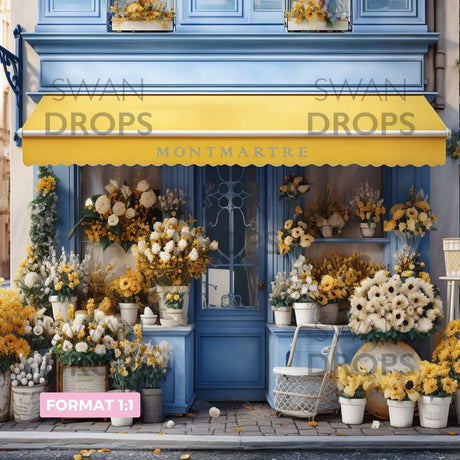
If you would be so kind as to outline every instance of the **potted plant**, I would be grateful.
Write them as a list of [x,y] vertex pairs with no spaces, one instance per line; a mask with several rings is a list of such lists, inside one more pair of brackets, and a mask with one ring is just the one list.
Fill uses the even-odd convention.
[[318,286],[311,273],[312,267],[306,260],[304,256],[300,256],[295,262],[292,270],[290,274],[290,283],[287,291],[290,299],[293,303],[297,325],[312,324],[316,322],[317,318],[317,304],[315,303],[318,296]]
[[14,409],[14,418],[16,422],[34,421],[40,419],[40,395],[46,388],[54,370],[53,366],[54,362],[51,353],[46,353],[43,357],[39,352],[34,352],[33,355],[26,358],[22,353],[19,357],[19,361],[11,365],[12,400]]
[[342,232],[349,218],[347,207],[339,200],[334,196],[331,185],[327,183],[325,195],[322,198],[320,192],[317,192],[317,202],[309,206],[306,213],[309,221],[316,229],[317,234],[324,238],[329,238],[339,236]]
[[162,389],[159,384],[165,377],[169,360],[170,344],[163,340],[159,345],[151,345],[150,343],[143,345],[140,368],[141,384],[141,408],[142,418],[145,423],[154,423],[161,422],[162,418]]
[[45,281],[45,285],[48,289],[50,295],[49,299],[52,305],[54,319],[67,320],[67,308],[71,302],[76,307],[77,298],[80,293],[86,293],[89,276],[89,256],[85,256],[82,262],[79,261],[79,257],[71,251],[68,257],[63,247],[60,255],[59,260],[53,248],[49,256],[44,261],[45,270],[48,275]]
[[123,335],[122,323],[118,317],[106,313],[111,307],[110,299],[106,298],[99,307],[95,308],[94,299],[88,299],[86,312],[80,312],[74,313],[73,305],[69,305],[68,316],[68,321],[57,323],[57,332],[52,341],[53,347],[52,349],[60,368],[58,379],[58,391],[105,392],[107,388],[107,365],[113,357],[113,349],[114,343],[120,333]]
[[410,199],[405,203],[400,203],[396,204],[390,209],[391,219],[384,221],[384,231],[388,232],[393,231],[401,240],[404,244],[409,246],[415,251],[419,244],[422,237],[428,232],[436,230],[435,226],[437,219],[433,213],[428,202],[428,196],[421,190],[414,194],[414,186],[410,187]]
[[218,243],[207,238],[202,227],[194,226],[192,220],[184,221],[173,218],[168,218],[160,222],[155,222],[151,233],[147,239],[141,240],[132,248],[137,256],[137,270],[143,274],[148,287],[155,286],[159,297],[159,305],[160,319],[165,317],[165,295],[170,291],[172,287],[176,287],[178,292],[183,295],[183,322],[187,325],[188,315],[188,303],[190,283],[191,279],[199,279],[205,273],[207,265],[211,262],[210,251],[217,250]]
[[168,320],[172,321],[169,326],[174,326],[182,324],[183,312],[184,294],[178,291],[177,287],[173,287],[170,291],[166,293],[165,298],[165,318],[160,321],[163,321]]
[[370,187],[368,182],[361,185],[353,199],[349,203],[355,217],[359,221],[361,234],[365,238],[373,237],[376,230],[376,224],[380,222],[381,216],[385,214],[385,208],[383,205],[383,198],[381,198],[381,192]]
[[342,422],[348,424],[361,424],[363,421],[366,402],[366,398],[375,387],[375,375],[369,372],[364,368],[359,368],[355,370],[353,366],[346,364],[336,366],[336,367],[330,378],[336,383],[339,393],[339,401],[341,406]]
[[394,427],[412,427],[415,406],[416,402],[419,398],[419,394],[421,390],[421,376],[418,371],[408,372],[403,372],[393,371],[383,375],[382,368],[378,368],[377,373],[377,386],[382,391],[387,403],[389,410],[389,415],[390,425]]
[[169,31],[173,31],[175,12],[173,1],[169,0],[163,2],[159,0],[117,0],[110,8],[112,15],[112,30],[120,32],[125,31],[146,31],[150,32]]
[[344,283],[340,277],[335,277],[327,274],[322,276],[318,284],[318,293],[317,302],[319,305],[318,318],[320,322],[327,324],[337,324],[339,307],[339,302],[345,299],[347,292]]
[[286,277],[285,273],[278,272],[274,281],[271,282],[272,291],[269,296],[270,301],[274,314],[275,324],[278,326],[290,326],[292,319],[292,304],[293,302],[289,295],[288,290],[290,283],[290,279]]
[[[127,339],[115,342],[113,348],[113,354],[114,358],[110,361],[109,384],[111,391],[122,392],[132,392],[137,390],[138,381],[140,376],[142,356],[144,350],[141,341],[142,336],[141,327],[138,323],[134,328],[135,337],[135,341],[131,341]],[[111,417],[111,423],[115,426],[124,426],[132,424],[133,417]]]
[[31,351],[37,351],[39,352],[51,348],[51,341],[55,334],[55,322],[53,318],[45,314],[47,308],[43,308],[35,312],[26,322],[25,332],[24,336],[30,347]]
[[438,364],[426,361],[422,361],[419,365],[422,382],[421,396],[418,401],[418,406],[421,426],[431,428],[445,428],[447,425],[450,405],[453,394],[457,391],[458,382],[449,376],[450,370],[449,365],[445,362]]
[[112,282],[110,290],[118,301],[121,317],[124,323],[130,326],[136,324],[138,315],[139,305],[143,303],[144,299],[148,292],[145,286],[145,281],[143,275],[137,270],[128,270],[124,274]]
[[19,360],[20,355],[28,356],[30,352],[30,347],[24,336],[26,332],[26,327],[28,323],[35,315],[35,308],[28,306],[23,306],[20,295],[16,290],[2,288],[3,278],[0,278],[0,421],[8,420],[10,413],[11,385],[10,370],[10,365]]
[[285,221],[282,229],[278,231],[277,235],[278,247],[278,252],[280,255],[284,255],[297,248],[301,250],[311,246],[314,240],[314,238],[308,230],[308,224],[303,219],[303,212],[301,208],[297,206],[294,211],[293,217],[288,219]]
[[183,191],[179,189],[167,189],[164,195],[158,195],[158,205],[163,215],[163,219],[174,217],[172,218],[182,219],[184,218],[185,200]]
[[[450,370],[448,375],[459,383],[460,381],[460,320],[452,320],[442,332],[443,339],[435,349],[433,352],[433,361],[439,364],[447,364]],[[460,425],[460,390],[457,386],[455,397],[455,402],[457,421]]]

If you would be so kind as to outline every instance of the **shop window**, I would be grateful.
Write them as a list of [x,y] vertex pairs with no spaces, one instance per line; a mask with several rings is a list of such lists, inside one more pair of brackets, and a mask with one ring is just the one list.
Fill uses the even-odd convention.
[[396,11],[409,11],[411,7],[412,0],[366,0],[366,4],[365,9],[369,11],[377,11],[381,10]]

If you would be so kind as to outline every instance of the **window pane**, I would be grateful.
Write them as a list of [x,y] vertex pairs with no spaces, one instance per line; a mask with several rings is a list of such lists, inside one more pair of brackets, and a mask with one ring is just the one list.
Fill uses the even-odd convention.
[[197,11],[209,12],[218,11],[237,11],[237,0],[195,0],[193,9]]
[[284,0],[253,0],[254,10],[258,11],[271,10],[277,10],[282,11],[284,2],[282,1]]
[[367,6],[366,10],[394,10],[409,11],[410,9],[411,0],[367,0]]
[[52,11],[93,11],[93,0],[54,0],[52,4]]

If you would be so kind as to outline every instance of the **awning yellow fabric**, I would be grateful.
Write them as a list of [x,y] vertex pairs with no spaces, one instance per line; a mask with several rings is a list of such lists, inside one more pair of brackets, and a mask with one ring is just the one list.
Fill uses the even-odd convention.
[[25,165],[68,164],[217,165],[226,164],[251,165],[350,165],[437,165],[445,163],[445,148],[446,128],[434,110],[422,95],[142,95],[120,95],[45,95],[39,103],[23,128],[23,159]]

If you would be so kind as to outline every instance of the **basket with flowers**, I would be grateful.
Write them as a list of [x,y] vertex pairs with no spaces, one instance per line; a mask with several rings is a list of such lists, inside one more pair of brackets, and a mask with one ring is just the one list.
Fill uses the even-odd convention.
[[70,238],[78,226],[83,226],[89,241],[100,242],[104,250],[113,243],[119,243],[126,253],[135,242],[146,237],[150,233],[154,221],[161,217],[161,213],[155,206],[157,199],[156,193],[152,190],[149,182],[144,179],[138,181],[136,186],[132,187],[125,183],[119,187],[116,180],[111,179],[105,188],[107,193],[95,195],[86,200],[84,210],[81,218],[69,233]]
[[348,210],[344,204],[334,196],[331,184],[327,184],[325,194],[322,198],[320,192],[317,192],[317,202],[309,206],[306,213],[308,220],[316,230],[316,233],[320,236],[326,238],[338,236],[343,232],[343,229],[349,219]]
[[435,225],[437,221],[436,216],[434,215],[428,202],[428,196],[421,190],[414,194],[414,186],[410,187],[410,199],[405,203],[399,203],[395,205],[390,209],[391,219],[384,221],[384,230],[388,232],[392,231],[402,240],[404,244],[416,249],[422,237],[428,232],[436,230]]
[[433,333],[437,324],[442,315],[442,303],[438,290],[429,283],[420,278],[412,277],[405,278],[397,274],[392,276],[388,272],[381,270],[372,277],[362,281],[355,291],[350,301],[349,326],[352,332],[367,341],[377,342],[421,339]]

